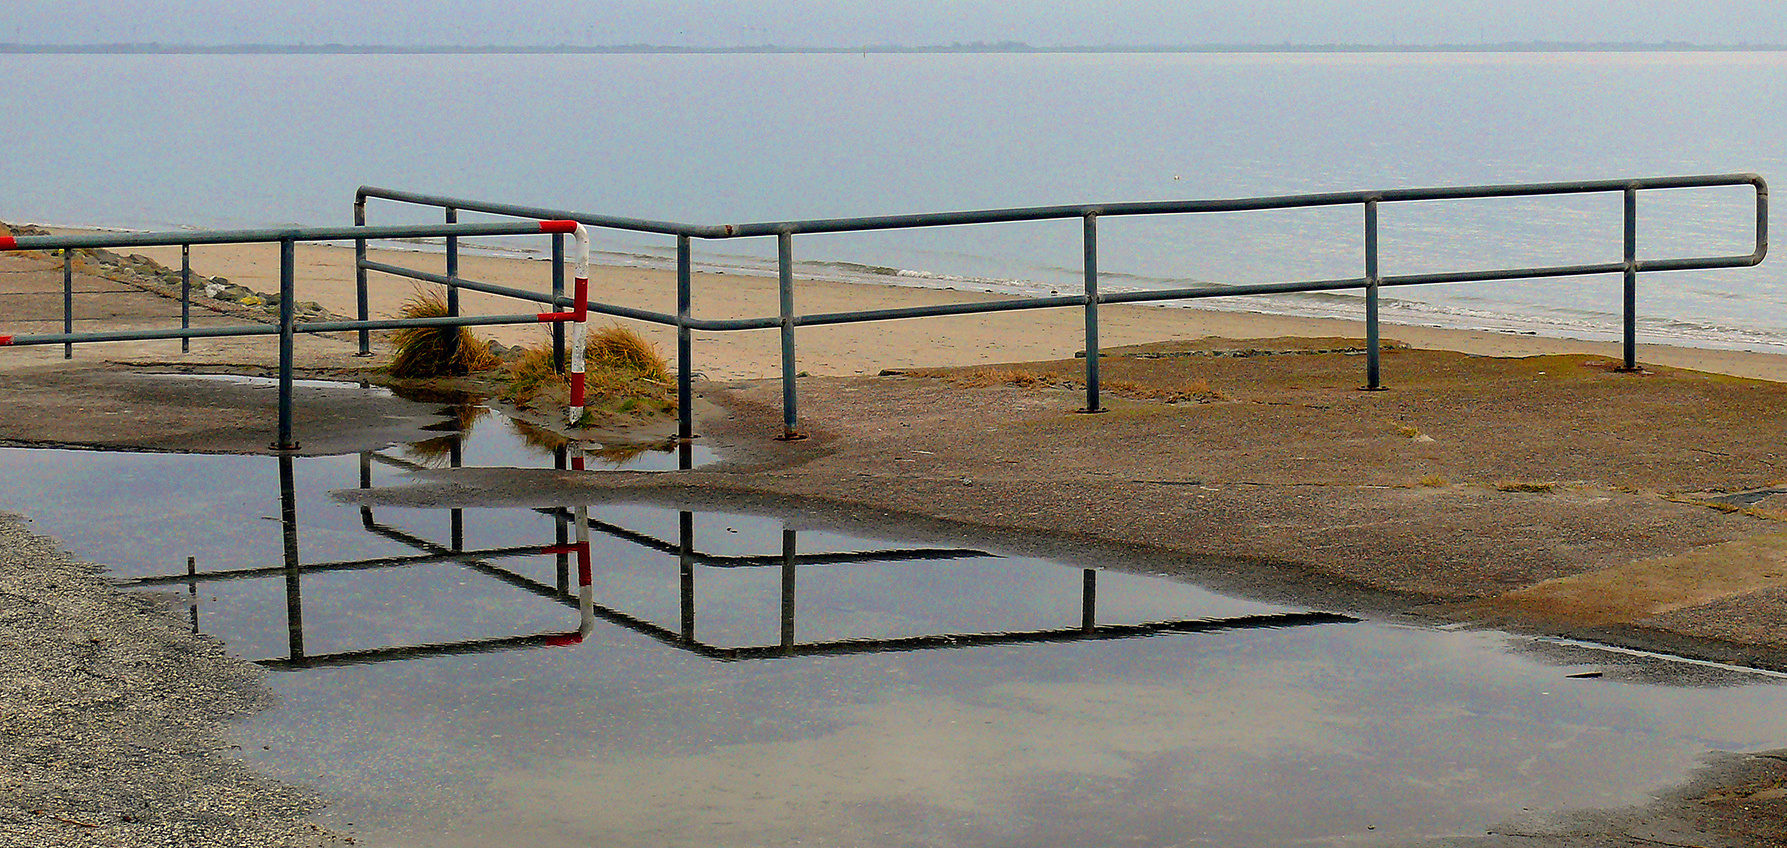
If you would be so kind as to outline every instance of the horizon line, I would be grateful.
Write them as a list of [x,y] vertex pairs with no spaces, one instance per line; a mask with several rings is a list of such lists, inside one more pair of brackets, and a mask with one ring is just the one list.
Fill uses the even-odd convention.
[[1702,44],[1682,41],[1570,41],[1526,40],[1520,41],[1413,44],[1349,43],[1228,43],[1134,45],[1035,45],[1014,41],[987,42],[981,41],[923,45],[879,44],[847,46],[813,46],[769,44],[722,46],[681,46],[638,43],[611,45],[539,44],[500,45],[436,44],[413,45],[261,42],[218,44],[127,42],[66,44],[44,43],[0,43],[0,54],[95,54],[99,53],[190,54],[456,54],[594,53],[599,54],[720,54],[965,53],[1262,53],[1579,52],[1773,52],[1787,50],[1787,43]]

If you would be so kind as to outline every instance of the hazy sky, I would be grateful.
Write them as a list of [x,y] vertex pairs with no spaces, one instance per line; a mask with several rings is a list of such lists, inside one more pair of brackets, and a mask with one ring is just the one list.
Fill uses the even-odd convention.
[[1419,43],[1548,40],[1589,41],[1687,41],[1710,44],[1787,43],[1787,3],[1782,0],[1281,0],[832,0],[581,0],[401,2],[394,0],[290,0],[278,4],[214,0],[14,0],[0,26],[0,41],[51,43],[154,41],[169,43],[267,43],[472,44],[558,43],[723,46],[770,43],[793,45],[927,44],[1013,40],[1039,45],[1201,43]]

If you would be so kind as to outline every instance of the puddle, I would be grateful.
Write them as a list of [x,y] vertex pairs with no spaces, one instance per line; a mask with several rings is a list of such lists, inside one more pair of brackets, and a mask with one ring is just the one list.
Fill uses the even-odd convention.
[[[182,373],[178,374],[151,374],[146,376],[169,381],[187,381],[249,387],[277,392],[280,382],[277,378],[245,375],[222,374]],[[364,383],[334,380],[294,379],[291,383],[296,387],[320,389],[342,392],[356,392],[381,397],[397,396],[389,389]]]
[[1126,568],[1122,561],[1055,562],[982,550],[972,542],[917,544],[798,528],[804,517],[690,513],[634,503],[587,507],[588,573],[575,546],[580,507],[438,510],[355,507],[328,497],[332,490],[401,485],[414,464],[534,465],[563,461],[495,418],[477,418],[467,439],[358,456],[290,458],[0,450],[0,508],[23,513],[80,557],[113,565],[117,579],[190,603],[193,626],[266,666],[280,705],[232,728],[248,763],[331,798],[319,820],[376,846],[767,845],[1369,845],[1472,834],[1531,811],[1627,805],[1682,779],[1705,752],[1787,746],[1787,690],[1754,675],[1494,633],[1395,626],[1230,597]]

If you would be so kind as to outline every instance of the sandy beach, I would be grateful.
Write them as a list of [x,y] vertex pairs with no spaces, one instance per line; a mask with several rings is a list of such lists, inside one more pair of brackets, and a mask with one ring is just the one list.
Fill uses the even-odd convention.
[[[797,369],[818,376],[872,375],[889,368],[936,367],[1045,360],[1070,356],[1082,349],[1083,317],[1078,309],[1050,309],[956,317],[884,321],[871,326],[811,326],[798,330]],[[1101,307],[1101,347],[1198,338],[1363,337],[1364,322],[1209,309],[1126,304]],[[1563,352],[1619,357],[1620,344],[1496,332],[1385,324],[1381,335],[1416,347],[1489,356],[1528,356]],[[802,279],[796,283],[796,311],[802,314],[1000,299],[1006,296],[980,292],[847,283]],[[765,379],[780,374],[780,338],[774,330],[695,334],[695,368],[711,380]],[[328,245],[298,245],[298,300],[315,300],[337,314],[353,315],[356,303],[353,249]],[[775,278],[703,272],[694,278],[693,314],[704,319],[775,315]],[[1787,355],[1640,344],[1640,362],[1787,382]],[[591,300],[668,313],[675,312],[675,276],[667,270],[591,265]],[[278,291],[278,249],[272,245],[195,246],[191,260],[195,273],[221,277],[259,291]],[[539,260],[468,254],[461,257],[460,274],[468,279],[539,291],[550,289],[550,264]],[[368,287],[373,316],[394,316],[418,283],[374,272]],[[444,253],[385,250],[370,252],[375,261],[443,274]],[[464,314],[509,314],[535,311],[529,304],[469,291],[461,294]],[[527,344],[547,338],[538,326],[481,327],[475,332],[506,344]],[[668,354],[674,351],[673,329],[629,321]],[[180,266],[178,247],[133,249],[174,269]]]

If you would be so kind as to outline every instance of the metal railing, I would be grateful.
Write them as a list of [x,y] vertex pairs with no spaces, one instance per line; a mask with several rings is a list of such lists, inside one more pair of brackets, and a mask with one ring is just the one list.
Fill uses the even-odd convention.
[[[296,289],[295,243],[381,239],[552,234],[562,255],[562,236],[576,227],[575,222],[561,221],[337,228],[322,227],[87,235],[0,237],[0,251],[64,250],[64,332],[56,334],[0,335],[0,347],[63,344],[66,352],[74,343],[182,339],[184,350],[190,339],[279,335],[279,431],[271,448],[284,451],[300,447],[293,436],[292,390],[295,334],[389,329],[438,326],[476,326],[543,323],[552,317],[538,313],[467,317],[455,314],[437,318],[370,319],[362,298],[358,321],[295,321]],[[183,250],[182,325],[179,329],[114,331],[75,333],[73,329],[72,283],[73,249],[179,245]],[[251,244],[279,244],[280,254],[280,296],[278,324],[252,324],[216,327],[190,327],[190,248],[194,245]],[[509,289],[506,293],[524,300],[570,306],[575,304],[567,298]]]
[[[695,225],[490,202],[362,186],[355,197],[355,221],[365,223],[366,201],[371,198],[442,208],[450,222],[461,212],[533,218],[563,218],[596,228],[676,237],[676,289],[674,314],[616,304],[590,303],[589,311],[677,328],[679,436],[692,438],[692,331],[780,330],[784,438],[798,438],[795,350],[795,327],[1076,306],[1084,310],[1085,412],[1100,412],[1098,307],[1102,304],[1161,302],[1250,295],[1364,290],[1367,358],[1366,390],[1382,389],[1379,329],[1379,292],[1384,287],[1623,274],[1623,370],[1636,370],[1636,276],[1641,272],[1695,270],[1755,266],[1767,257],[1768,189],[1761,175],[1742,174],[1345,192],[1220,200],[1142,202],[1015,208],[890,216],[712,225]],[[793,242],[795,235],[912,229],[1081,218],[1084,293],[902,308],[802,314],[795,313]],[[1359,277],[1109,293],[1099,292],[1097,221],[1102,217],[1289,210],[1336,206],[1361,206],[1363,221],[1363,274]],[[1381,204],[1608,193],[1623,195],[1623,255],[1621,261],[1399,275],[1381,275],[1378,214]],[[1637,196],[1642,191],[1743,186],[1755,189],[1755,247],[1749,254],[1638,260]],[[706,319],[692,317],[692,238],[715,240],[755,237],[777,238],[779,311],[773,316]],[[438,283],[453,279],[410,271],[361,259],[360,267]],[[456,264],[456,245],[449,243],[449,269]],[[500,287],[482,286],[478,290],[506,293]]]
[[[0,250],[16,250],[276,242],[281,248],[281,300],[279,325],[205,328],[142,331],[75,333],[67,314],[63,333],[0,337],[0,346],[83,342],[279,334],[281,341],[279,450],[295,449],[291,426],[291,343],[295,332],[357,331],[362,354],[368,352],[371,329],[540,323],[542,315],[460,316],[458,292],[462,288],[565,308],[576,305],[564,295],[563,234],[553,234],[552,291],[543,293],[466,279],[459,274],[459,237],[553,233],[541,222],[576,222],[589,227],[673,236],[676,243],[674,311],[662,312],[625,304],[589,303],[587,311],[676,328],[680,439],[693,439],[693,332],[777,329],[780,333],[784,438],[799,438],[795,332],[797,327],[1055,308],[1079,308],[1084,312],[1085,412],[1101,412],[1099,372],[1099,305],[1273,294],[1362,290],[1365,295],[1367,389],[1382,389],[1379,330],[1379,292],[1384,287],[1619,274],[1623,276],[1623,370],[1636,370],[1636,280],[1638,273],[1744,267],[1760,264],[1767,256],[1768,188],[1756,173],[1616,180],[1362,191],[1214,200],[1094,204],[699,226],[363,187],[356,193],[353,227],[65,236],[0,237]],[[900,308],[800,314],[795,311],[793,240],[796,235],[914,229],[1078,218],[1082,223],[1084,293]],[[1359,277],[1105,293],[1099,290],[1098,220],[1103,217],[1175,215],[1321,208],[1358,205],[1363,217],[1363,273]],[[1623,195],[1623,255],[1621,261],[1397,275],[1381,274],[1378,212],[1381,204],[1610,193]],[[1637,198],[1642,191],[1747,186],[1755,191],[1754,251],[1740,255],[1638,259]],[[779,308],[775,316],[699,318],[692,316],[693,286],[692,239],[777,238]],[[299,241],[352,241],[356,244],[357,320],[294,323],[294,244]],[[448,317],[375,320],[368,314],[368,271],[447,286]],[[369,240],[446,238],[446,274],[434,274],[367,259]],[[446,221],[436,225],[367,226],[366,200],[379,199],[442,208]],[[459,212],[526,218],[528,223],[458,224]],[[555,347],[563,364],[563,327],[555,327]],[[72,277],[71,259],[65,258],[64,277]]]

